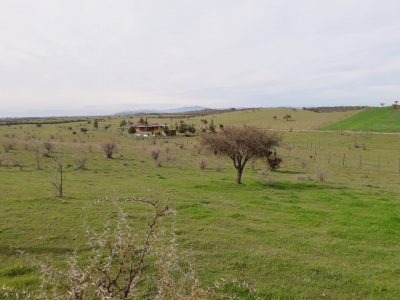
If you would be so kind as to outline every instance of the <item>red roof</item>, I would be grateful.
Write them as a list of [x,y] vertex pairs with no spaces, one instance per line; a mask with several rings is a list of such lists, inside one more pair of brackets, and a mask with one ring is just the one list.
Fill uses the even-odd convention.
[[165,127],[167,125],[156,123],[151,123],[149,124],[138,124],[134,125],[134,127],[147,128],[161,127]]

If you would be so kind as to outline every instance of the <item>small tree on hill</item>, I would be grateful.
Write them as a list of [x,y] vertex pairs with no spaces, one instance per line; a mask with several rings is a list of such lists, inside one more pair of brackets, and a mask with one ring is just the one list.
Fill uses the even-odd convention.
[[289,114],[288,114],[283,117],[286,121],[288,121],[293,117]]
[[57,172],[59,175],[59,177],[57,181],[52,182],[53,185],[56,191],[56,196],[59,198],[63,198],[64,194],[64,165],[61,159],[60,159],[56,157],[54,158],[56,165]]
[[216,130],[213,120],[211,120],[209,127],[209,129],[211,133],[215,133],[216,131]]
[[97,129],[98,129],[99,126],[98,121],[99,120],[95,119],[93,125],[94,128]]
[[120,126],[121,128],[125,127],[127,124],[127,122],[124,118],[122,121],[121,119]]
[[271,150],[275,148],[279,143],[281,139],[277,133],[264,131],[255,127],[245,126],[241,127],[225,127],[224,131],[218,134],[207,135],[207,134],[202,135],[202,144],[207,148],[217,154],[227,156],[233,161],[234,166],[237,170],[236,183],[241,185],[241,179],[243,171],[248,161],[252,159],[259,158],[266,159],[270,154]]

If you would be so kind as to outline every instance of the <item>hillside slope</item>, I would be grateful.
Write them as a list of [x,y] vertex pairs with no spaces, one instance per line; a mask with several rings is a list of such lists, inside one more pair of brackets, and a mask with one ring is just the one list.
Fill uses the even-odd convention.
[[[215,125],[223,124],[224,126],[229,125],[240,125],[245,124],[265,128],[284,130],[288,130],[291,128],[294,130],[298,130],[317,129],[322,126],[337,122],[350,117],[357,113],[359,111],[336,112],[320,113],[298,109],[280,108],[267,108],[263,109],[258,109],[219,113],[204,116],[200,116],[185,118],[185,122],[193,123],[197,125],[201,125],[201,119],[213,120]],[[160,117],[158,118],[148,118],[154,121],[163,122],[172,125],[179,120]],[[287,122],[283,117],[288,114],[292,117]]]
[[400,109],[394,109],[391,107],[387,107],[383,108],[372,108],[364,110],[348,118],[335,123],[320,127],[323,130],[341,130],[362,131],[385,132],[400,132]]

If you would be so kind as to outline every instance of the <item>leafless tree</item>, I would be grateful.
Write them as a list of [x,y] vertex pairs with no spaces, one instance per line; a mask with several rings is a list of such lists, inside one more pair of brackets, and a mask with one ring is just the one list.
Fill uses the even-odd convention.
[[151,149],[151,156],[154,160],[155,161],[157,166],[160,167],[161,167],[161,161],[159,159],[160,152],[160,148],[156,146],[153,146]]
[[44,149],[43,156],[48,157],[50,157],[52,152],[53,152],[54,145],[50,142],[44,142],[43,145]]
[[254,158],[266,158],[272,149],[279,145],[281,138],[276,132],[262,130],[255,127],[247,126],[241,127],[226,127],[225,130],[217,134],[204,134],[201,136],[203,145],[216,154],[227,156],[233,161],[234,166],[237,170],[236,183],[241,185],[241,179],[243,171],[248,161]]
[[34,151],[34,155],[36,163],[36,167],[38,171],[39,170],[41,169],[40,160],[41,155],[40,148],[38,145],[37,147],[35,147]]
[[61,159],[56,157],[54,159],[56,165],[56,169],[59,176],[58,180],[53,182],[52,183],[56,190],[56,193],[57,197],[62,198],[63,198],[64,194],[64,165]]
[[113,154],[117,149],[117,145],[115,141],[107,141],[109,142],[105,142],[100,145],[103,150],[103,151],[107,158],[111,159],[113,155]]

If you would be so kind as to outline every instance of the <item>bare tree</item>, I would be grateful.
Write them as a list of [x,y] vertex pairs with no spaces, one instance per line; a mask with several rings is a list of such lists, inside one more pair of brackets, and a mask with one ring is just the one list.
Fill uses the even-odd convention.
[[43,146],[45,150],[43,154],[43,156],[48,157],[50,157],[54,147],[52,143],[50,142],[45,142],[44,141]]
[[64,165],[61,159],[56,157],[54,159],[56,166],[57,172],[59,176],[58,181],[52,183],[56,190],[57,197],[62,198],[63,198],[64,194]]
[[73,159],[75,166],[76,170],[86,170],[86,168],[87,158],[82,156],[75,156]]
[[109,142],[105,142],[100,145],[103,150],[103,151],[107,158],[111,159],[113,154],[117,149],[117,145],[115,141],[107,141]]
[[40,161],[41,151],[40,153],[40,148],[39,146],[35,147],[34,154],[34,155],[36,163],[36,167],[38,171],[39,170],[41,169]]
[[151,156],[154,160],[155,161],[157,166],[160,167],[161,167],[161,162],[159,161],[160,149],[159,147],[155,146],[154,145],[151,149]]
[[255,127],[247,126],[241,127],[226,127],[225,130],[218,134],[202,134],[202,144],[207,148],[217,154],[227,156],[233,161],[234,166],[237,170],[236,183],[241,185],[241,179],[243,171],[248,161],[254,158],[267,158],[271,150],[272,149],[279,145],[281,138],[276,132],[262,130]]

